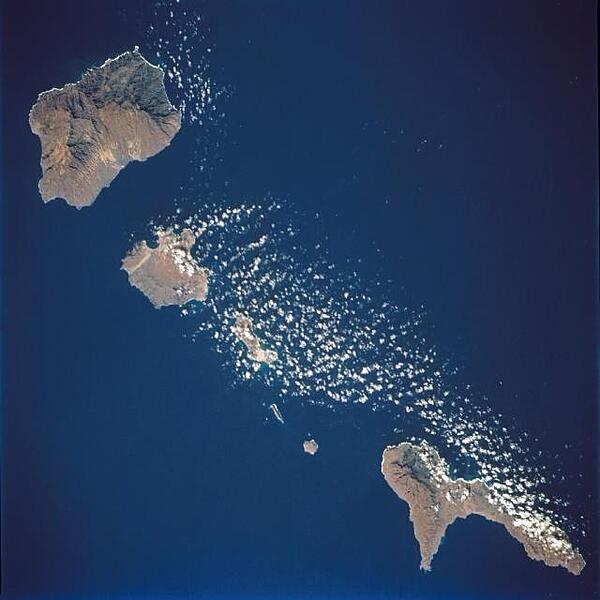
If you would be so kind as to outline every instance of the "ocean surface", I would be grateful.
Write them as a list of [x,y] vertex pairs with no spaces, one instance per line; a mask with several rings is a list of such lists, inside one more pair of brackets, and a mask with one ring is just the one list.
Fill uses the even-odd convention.
[[[408,600],[586,600],[598,597],[598,393],[597,382],[598,282],[597,49],[595,2],[400,2],[232,0],[84,3],[23,0],[2,5],[2,122],[2,406],[2,597],[9,599],[384,598]],[[315,264],[337,278],[328,287],[308,286],[302,301],[324,289],[333,296],[364,289],[364,323],[373,318],[375,306],[388,302],[418,317],[418,348],[435,349],[446,383],[470,397],[477,418],[499,421],[492,431],[526,445],[522,465],[549,478],[538,489],[561,500],[556,510],[588,563],[580,577],[527,559],[521,546],[500,527],[476,516],[451,525],[428,574],[419,571],[419,554],[406,507],[387,486],[379,471],[384,446],[431,436],[403,405],[341,403],[320,397],[309,381],[300,393],[282,396],[281,387],[260,375],[245,382],[231,354],[201,329],[215,314],[199,305],[188,316],[176,307],[155,310],[120,269],[123,255],[155,226],[238,205],[279,206],[273,227],[282,262],[298,283]],[[40,145],[28,126],[28,113],[39,92],[77,80],[84,70],[137,45],[147,59],[167,69],[167,93],[184,111],[184,126],[167,149],[144,163],[129,164],[91,207],[78,211],[57,200],[44,206],[38,192]],[[444,450],[457,474],[476,476],[476,470]],[[319,442],[319,453],[310,458],[301,447],[310,432]],[[242,242],[235,228],[218,237],[224,248]],[[267,406],[279,404],[286,423],[278,423]]]

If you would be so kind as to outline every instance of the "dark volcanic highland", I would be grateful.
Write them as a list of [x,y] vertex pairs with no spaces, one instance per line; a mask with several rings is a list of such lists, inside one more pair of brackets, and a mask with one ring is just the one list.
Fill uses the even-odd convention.
[[165,91],[163,70],[145,60],[136,47],[132,52],[126,52],[105,62],[102,66],[88,70],[79,81],[40,94],[29,115],[31,129],[41,140],[41,163],[43,174],[38,187],[44,202],[63,197],[69,205],[81,208],[92,204],[102,189],[108,186],[121,170],[131,161],[143,161],[165,149],[182,125],[180,113],[172,106]]

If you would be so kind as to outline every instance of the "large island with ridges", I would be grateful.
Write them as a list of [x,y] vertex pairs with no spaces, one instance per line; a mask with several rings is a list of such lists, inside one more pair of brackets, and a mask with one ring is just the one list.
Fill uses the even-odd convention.
[[420,547],[422,570],[430,570],[432,558],[436,553],[447,528],[458,518],[465,518],[471,515],[479,515],[504,526],[508,533],[521,543],[530,558],[544,562],[547,566],[561,566],[577,576],[585,566],[585,561],[568,539],[565,532],[540,513],[512,511],[506,508],[501,498],[493,489],[480,479],[467,480],[460,478],[454,479],[450,477],[448,464],[431,445],[424,441],[417,445],[407,442],[387,447],[383,453],[381,470],[387,483],[400,498],[408,503],[415,535]]
[[91,205],[103,188],[108,186],[123,168],[132,161],[144,161],[167,147],[181,127],[181,114],[171,105],[164,87],[164,71],[145,60],[137,48],[105,62],[102,66],[88,70],[77,83],[73,83],[41,93],[29,113],[29,121],[32,132],[40,137],[42,177],[39,183],[39,189],[44,203],[56,198],[63,198],[69,205],[79,208]]

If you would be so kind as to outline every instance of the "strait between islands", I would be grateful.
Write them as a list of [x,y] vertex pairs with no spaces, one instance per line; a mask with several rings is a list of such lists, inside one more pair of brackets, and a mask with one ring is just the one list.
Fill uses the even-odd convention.
[[29,121],[32,132],[40,138],[42,177],[39,183],[39,189],[44,203],[56,198],[63,198],[69,205],[79,208],[91,205],[103,188],[108,186],[123,168],[132,161],[143,161],[161,151],[168,145],[181,127],[181,115],[169,102],[164,86],[164,72],[144,59],[137,47],[131,52],[126,52],[105,62],[102,66],[88,70],[77,83],[73,83],[41,93],[29,113]]
[[[134,246],[122,260],[122,269],[127,273],[130,284],[140,290],[149,300],[155,308],[173,305],[181,306],[191,301],[205,301],[208,293],[208,270],[199,265],[191,252],[196,240],[192,231],[186,227],[179,233],[171,228],[157,230],[158,245],[153,248],[144,240]],[[248,357],[253,363],[271,365],[277,360],[278,356],[275,350],[264,348],[260,338],[255,334],[252,319],[245,314],[237,313],[231,332],[246,348]]]
[[586,562],[569,541],[565,532],[550,521],[546,516],[533,512],[524,513],[507,509],[496,493],[481,480],[452,479],[446,462],[433,447],[424,441],[417,445],[405,442],[395,446],[388,446],[383,453],[381,471],[387,483],[398,496],[408,504],[415,535],[420,547],[422,570],[430,570],[432,558],[437,551],[448,526],[458,518],[465,518],[471,515],[479,515],[504,526],[508,533],[521,543],[530,558],[544,562],[547,566],[562,566],[575,575],[580,574]]

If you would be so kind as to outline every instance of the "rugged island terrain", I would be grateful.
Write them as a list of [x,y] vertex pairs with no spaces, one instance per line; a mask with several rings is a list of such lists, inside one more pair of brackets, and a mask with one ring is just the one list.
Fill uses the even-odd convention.
[[205,301],[208,291],[208,271],[199,265],[190,252],[195,243],[195,237],[191,230],[185,229],[179,234],[171,229],[157,231],[158,243],[156,248],[149,247],[146,241],[142,241],[131,249],[122,262],[122,269],[127,272],[130,284],[145,294],[155,308],[171,305],[182,305],[193,300]]
[[417,445],[406,442],[395,446],[388,446],[383,453],[381,469],[387,483],[400,498],[408,503],[416,537],[420,547],[422,569],[430,571],[432,558],[437,551],[448,526],[458,518],[465,518],[471,515],[479,515],[504,526],[508,533],[521,543],[530,558],[542,561],[549,566],[562,566],[577,576],[585,566],[585,562],[577,550],[573,548],[565,532],[555,525],[544,515],[533,513],[516,513],[505,509],[491,488],[480,479],[468,480],[450,478],[448,465],[435,449],[424,441]]
[[143,161],[165,149],[182,125],[180,114],[169,102],[164,86],[164,72],[146,61],[136,47],[132,52],[126,52],[105,62],[102,66],[88,70],[77,83],[73,83],[41,93],[29,114],[30,129],[41,139],[41,165],[43,174],[38,187],[45,203],[55,198],[64,198],[69,205],[81,208],[92,204],[102,189],[108,186],[122,169],[131,161]]

